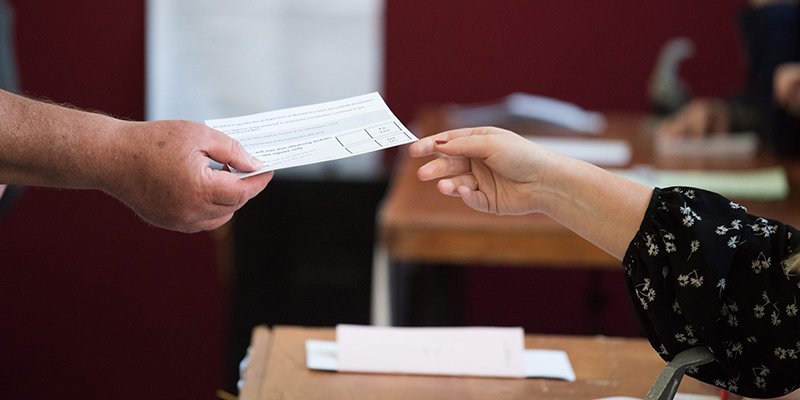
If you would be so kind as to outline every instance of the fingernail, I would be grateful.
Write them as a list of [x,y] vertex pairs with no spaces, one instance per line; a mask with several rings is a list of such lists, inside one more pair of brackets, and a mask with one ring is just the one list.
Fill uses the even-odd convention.
[[447,143],[449,141],[443,140],[437,140],[436,139],[435,144],[439,145],[443,145]]
[[254,156],[250,155],[250,159],[251,163],[255,168],[259,169],[263,166],[263,162],[258,158]]

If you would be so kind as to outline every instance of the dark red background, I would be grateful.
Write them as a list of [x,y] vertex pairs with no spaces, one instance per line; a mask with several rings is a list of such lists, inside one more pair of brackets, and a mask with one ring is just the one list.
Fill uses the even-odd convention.
[[688,36],[696,43],[696,55],[681,67],[682,74],[697,95],[725,95],[736,91],[744,82],[745,66],[737,20],[743,1],[715,0],[696,2],[684,0],[667,2],[645,1],[571,0],[553,1],[507,0],[490,1],[464,0],[411,1],[389,0],[387,6],[386,89],[387,101],[401,120],[408,120],[417,106],[427,103],[484,101],[518,91],[560,98],[596,110],[649,110],[646,85],[661,46],[672,37]]
[[[215,399],[215,390],[222,387],[222,369],[226,324],[226,296],[216,264],[214,242],[209,234],[183,235],[147,226],[118,201],[99,192],[43,189],[29,189],[9,217],[0,224],[0,394],[5,399]],[[24,93],[140,121],[144,116],[144,0],[99,1],[13,0],[17,18],[16,41],[21,88]]]
[[[148,227],[119,202],[100,193],[31,188],[0,228],[0,388],[3,398],[68,399],[212,399],[222,381],[226,293],[216,265],[213,241],[209,234],[183,235]],[[660,46],[672,36],[685,35],[697,41],[697,55],[685,64],[682,71],[697,95],[727,94],[741,87],[745,71],[735,19],[742,2],[721,0],[656,2],[580,0],[547,1],[389,0],[387,5],[385,97],[400,118],[408,123],[419,106],[430,103],[483,101],[517,91],[553,96],[596,110],[647,110],[646,84]],[[144,117],[144,0],[11,0],[17,15],[16,44],[22,89],[25,93],[137,120]],[[507,286],[487,284],[469,289],[484,297]]]

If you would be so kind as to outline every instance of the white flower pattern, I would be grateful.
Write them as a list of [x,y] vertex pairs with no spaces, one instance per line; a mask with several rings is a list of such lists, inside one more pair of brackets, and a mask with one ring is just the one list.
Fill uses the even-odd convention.
[[702,218],[697,214],[689,207],[685,203],[684,206],[680,208],[680,210],[684,217],[682,221],[685,227],[689,227],[693,226],[696,221],[702,220]]
[[724,342],[726,350],[726,354],[729,359],[734,359],[743,354],[743,348],[741,343]]
[[758,274],[762,271],[768,269],[771,265],[771,258],[764,255],[764,252],[760,252],[758,258],[752,261],[751,267],[756,274]]
[[678,342],[687,344],[693,346],[697,344],[699,339],[695,337],[693,328],[689,325],[685,325],[685,333],[676,333],[675,338]]
[[[638,299],[639,314],[648,317],[642,322],[653,327],[650,339],[667,361],[679,351],[690,346],[705,345],[716,355],[725,369],[706,367],[693,368],[691,374],[699,379],[748,397],[777,397],[800,387],[800,374],[782,374],[770,371],[800,370],[800,308],[796,299],[800,289],[800,274],[789,269],[786,259],[793,249],[800,247],[800,235],[794,234],[795,229],[775,221],[746,214],[747,207],[702,190],[682,188],[656,189],[647,222],[632,243],[626,256],[626,274]],[[711,309],[719,310],[712,316]]]
[[766,389],[766,378],[770,373],[769,369],[766,365],[762,364],[759,366],[753,368],[753,372],[755,376],[755,380],[754,384],[760,389]]
[[654,289],[650,285],[650,280],[646,278],[643,284],[637,285],[636,294],[645,310],[648,308],[648,304],[654,301],[656,293]]
[[687,263],[688,261],[694,253],[696,253],[700,248],[700,244],[699,240],[692,240],[690,244],[690,254],[688,258],[687,256]]
[[686,286],[691,283],[691,285],[698,288],[702,286],[704,277],[699,275],[696,269],[688,274],[678,276],[678,281],[681,286]]
[[729,325],[733,327],[738,327],[738,319],[735,313],[738,313],[739,309],[736,302],[729,299],[722,303],[721,313],[722,317],[724,317]]
[[777,225],[769,225],[769,221],[763,218],[758,218],[754,224],[748,225],[756,236],[763,236],[767,238],[771,235],[777,233]]

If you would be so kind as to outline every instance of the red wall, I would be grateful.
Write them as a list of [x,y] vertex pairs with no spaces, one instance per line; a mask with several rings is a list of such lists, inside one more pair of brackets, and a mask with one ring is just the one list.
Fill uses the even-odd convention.
[[42,96],[58,102],[68,102],[83,108],[96,109],[122,117],[141,120],[144,116],[144,0],[121,0],[113,1],[91,0],[66,1],[52,0],[9,0],[16,12],[17,19],[16,34],[21,86],[23,91],[34,96]]
[[[215,390],[222,387],[223,353],[226,326],[225,293],[216,268],[214,242],[209,234],[184,235],[149,227],[118,201],[99,192],[40,189],[29,189],[11,214],[0,223],[0,398],[12,399],[216,399]],[[16,44],[22,90],[28,94],[133,119],[144,118],[144,0],[11,0],[17,15]]]
[[650,1],[568,0],[551,1],[511,0],[484,1],[472,0],[387,0],[386,99],[401,120],[409,121],[418,105],[427,103],[487,101],[517,91],[556,97],[595,110],[648,110],[646,84],[660,48],[669,39],[676,36],[688,36],[696,42],[696,55],[682,66],[682,73],[697,95],[727,95],[742,86],[745,70],[736,18],[743,1],[717,0],[697,1],[681,0],[662,2]]

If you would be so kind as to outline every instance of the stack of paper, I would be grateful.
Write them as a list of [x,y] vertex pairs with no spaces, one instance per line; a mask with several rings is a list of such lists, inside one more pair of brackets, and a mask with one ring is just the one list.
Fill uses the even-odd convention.
[[632,150],[630,145],[626,140],[610,139],[588,139],[556,137],[526,136],[526,138],[543,146],[555,152],[569,157],[579,159],[600,166],[613,166],[617,167],[624,166],[629,164],[632,156]]
[[745,132],[739,133],[717,134],[700,138],[681,138],[657,137],[653,144],[655,153],[662,156],[715,158],[738,159],[754,157],[759,147],[759,140],[756,132]]
[[596,134],[605,131],[607,124],[605,118],[601,113],[587,111],[572,103],[546,97],[522,93],[513,93],[498,101],[487,103],[456,106],[451,112],[450,116],[455,124],[462,126],[474,126],[500,124],[509,120],[524,118],[542,121],[561,126],[575,131]]
[[340,325],[336,328],[337,342],[306,340],[307,367],[311,369],[350,372],[506,377],[510,378],[539,377],[556,378],[574,381],[575,375],[566,353],[558,350],[524,350],[524,333],[522,328],[461,327],[453,328],[410,328]]

